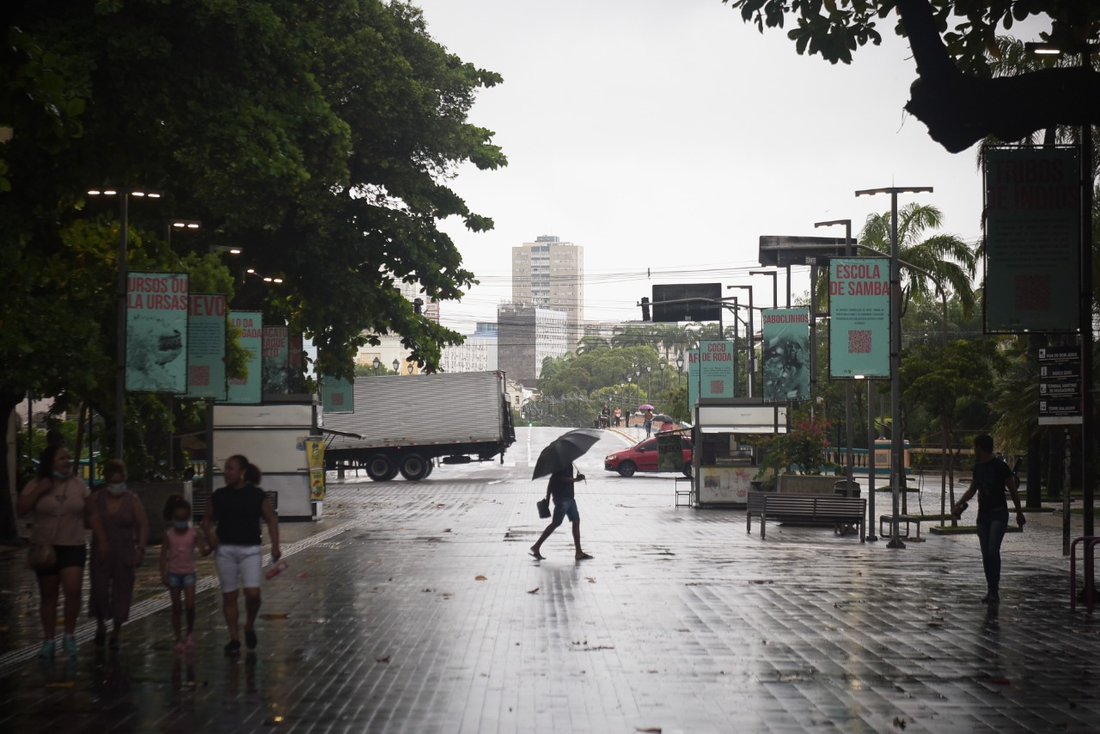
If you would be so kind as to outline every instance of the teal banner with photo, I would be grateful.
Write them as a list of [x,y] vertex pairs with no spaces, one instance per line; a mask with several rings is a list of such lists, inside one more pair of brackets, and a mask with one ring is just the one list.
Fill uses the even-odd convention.
[[241,404],[259,404],[262,400],[262,359],[263,337],[262,313],[251,311],[232,311],[229,315],[230,323],[240,331],[238,343],[248,353],[247,366],[247,377],[229,379],[227,402]]
[[127,297],[125,384],[127,391],[183,394],[187,391],[188,287],[188,275],[180,273],[131,272],[128,276]]
[[734,341],[704,341],[700,343],[699,358],[699,398],[734,398]]
[[322,413],[354,413],[354,386],[352,382],[342,378],[324,375],[321,379]]
[[1076,331],[1079,322],[1078,305],[1081,242],[1080,231],[1080,166],[1077,148],[991,148],[983,153],[985,192],[984,220],[986,267],[984,285],[985,330],[989,332],[1058,331]]
[[197,399],[212,399],[224,401],[227,396],[225,360],[227,328],[227,303],[225,294],[191,293],[189,298],[188,341],[187,363],[188,375],[187,397]]
[[805,308],[787,309],[766,309],[762,311],[762,341],[763,401],[769,403],[809,400],[810,396],[810,321],[809,310]]
[[290,356],[289,331],[287,326],[264,326],[263,330],[262,369],[262,390],[264,395],[286,395],[289,391],[289,360]]
[[830,375],[834,378],[885,378],[890,376],[890,272],[889,260],[885,258],[856,258],[852,259],[833,259],[830,263],[829,303]]
[[699,349],[688,349],[687,354],[688,386],[688,405],[689,411],[693,411],[698,401],[699,393]]

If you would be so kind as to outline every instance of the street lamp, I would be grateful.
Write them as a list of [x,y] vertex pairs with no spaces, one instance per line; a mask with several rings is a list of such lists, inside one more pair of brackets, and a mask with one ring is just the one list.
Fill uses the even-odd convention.
[[682,379],[682,372],[685,361],[683,352],[681,352],[676,359],[676,363],[678,371],[678,386]]
[[382,365],[381,360],[376,356],[373,360],[372,365],[375,375],[377,375]]
[[[749,314],[748,327],[748,344],[749,354],[747,362],[748,366],[747,393],[747,397],[753,397],[754,393],[753,386],[753,376],[756,371],[754,334],[754,320],[753,289],[751,285],[730,285],[726,289],[741,289],[748,290],[749,294],[748,305]],[[735,309],[735,327],[736,329],[737,313]]]
[[160,198],[162,194],[143,190],[103,188],[87,190],[88,196],[118,196],[120,203],[120,235],[118,251],[118,302],[116,390],[115,402],[116,416],[116,424],[115,447],[117,458],[123,459],[124,437],[126,351],[127,289],[128,204],[130,197],[156,199]]
[[407,364],[407,374],[412,375],[414,370],[414,366],[411,362]]
[[647,365],[645,369],[648,377],[647,398],[647,402],[652,402],[652,369],[651,365]]
[[[748,272],[751,275],[758,275],[770,277],[772,280],[773,290],[772,308],[779,308],[778,299],[778,270],[752,270]],[[788,307],[790,306],[789,299],[789,284],[788,287]]]
[[171,237],[173,230],[180,231],[196,231],[201,228],[201,221],[197,220],[190,220],[174,218],[165,219],[165,242],[170,248],[171,242]]
[[399,374],[400,363],[398,359],[394,359],[392,363],[393,370],[395,374]]
[[898,193],[933,193],[933,187],[885,187],[876,189],[856,190],[855,196],[886,194],[891,195],[891,241],[890,264],[891,336],[890,363],[891,385],[891,409],[893,420],[891,448],[892,516],[890,548],[905,548],[899,536],[899,507],[900,491],[905,489],[903,438],[901,434],[900,378],[901,324],[901,298],[899,248],[897,236]]
[[250,268],[246,270],[246,274],[252,275],[260,278],[267,283],[281,284],[285,281],[281,277],[261,276],[254,268]]
[[658,365],[660,370],[659,383],[659,389],[662,393],[664,390],[664,376],[665,370],[667,366],[667,361],[665,357],[660,358]]

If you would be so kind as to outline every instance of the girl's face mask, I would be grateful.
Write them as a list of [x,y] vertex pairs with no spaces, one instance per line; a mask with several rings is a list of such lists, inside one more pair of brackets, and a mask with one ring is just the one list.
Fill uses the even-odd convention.
[[123,483],[108,483],[106,486],[107,491],[113,495],[118,496],[126,490],[126,485],[123,481]]
[[186,520],[174,520],[173,525],[176,529],[181,530],[186,530],[190,525],[190,521]]

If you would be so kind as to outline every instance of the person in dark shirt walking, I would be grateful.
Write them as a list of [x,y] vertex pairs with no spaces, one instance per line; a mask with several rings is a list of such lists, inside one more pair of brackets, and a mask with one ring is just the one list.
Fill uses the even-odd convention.
[[530,554],[539,561],[544,558],[540,552],[541,546],[562,523],[564,518],[568,517],[572,524],[572,531],[575,549],[575,557],[577,561],[590,559],[593,557],[582,550],[580,535],[580,520],[578,508],[574,495],[575,483],[586,479],[579,471],[574,478],[571,465],[550,475],[547,488],[547,499],[552,498],[554,505],[553,515],[550,524],[546,527],[536,543],[530,548]]
[[1015,506],[1018,526],[1022,529],[1026,521],[1021,505],[1016,477],[1007,464],[993,454],[993,438],[984,434],[976,437],[974,441],[974,449],[977,461],[974,468],[971,485],[952,508],[953,514],[957,517],[964,511],[966,502],[977,493],[978,500],[977,531],[987,585],[987,594],[981,601],[991,604],[999,603],[999,586],[1001,566],[1000,547],[1007,529],[1009,514],[1005,490],[1009,491]]
[[[235,656],[240,652],[238,592],[243,586],[246,608],[245,639],[248,650],[256,649],[257,641],[254,624],[261,605],[260,586],[263,553],[260,520],[265,521],[268,526],[273,563],[281,557],[277,517],[260,486],[261,472],[243,456],[235,455],[226,460],[223,472],[227,486],[220,488],[213,493],[203,524],[203,530],[215,554],[216,566],[223,594],[223,609],[231,640],[224,648],[227,655]],[[217,524],[216,534],[211,533],[211,526]]]

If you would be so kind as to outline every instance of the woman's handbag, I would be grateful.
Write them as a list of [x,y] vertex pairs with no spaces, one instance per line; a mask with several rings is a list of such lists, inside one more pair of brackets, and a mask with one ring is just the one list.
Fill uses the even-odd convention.
[[551,512],[549,508],[549,498],[545,498],[536,503],[540,519],[551,518]]
[[35,542],[30,544],[27,557],[27,567],[31,570],[36,571],[45,571],[51,569],[55,566],[57,561],[55,548],[52,542]]

